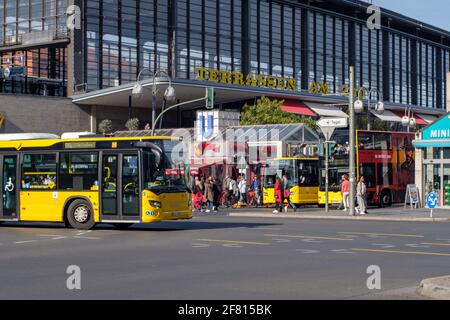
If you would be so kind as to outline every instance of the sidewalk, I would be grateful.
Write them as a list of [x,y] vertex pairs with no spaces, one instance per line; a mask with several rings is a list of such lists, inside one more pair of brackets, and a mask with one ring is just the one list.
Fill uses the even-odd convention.
[[226,215],[234,217],[253,217],[297,219],[321,219],[344,220],[379,221],[422,222],[441,222],[450,221],[450,210],[437,209],[433,210],[433,218],[430,218],[430,209],[410,209],[408,206],[405,210],[403,205],[386,208],[368,208],[369,215],[361,215],[351,216],[346,212],[340,211],[334,208],[330,209],[328,213],[325,213],[325,209],[314,207],[300,207],[295,214],[291,208],[288,213],[283,213],[273,214],[273,208],[250,208],[227,210]]

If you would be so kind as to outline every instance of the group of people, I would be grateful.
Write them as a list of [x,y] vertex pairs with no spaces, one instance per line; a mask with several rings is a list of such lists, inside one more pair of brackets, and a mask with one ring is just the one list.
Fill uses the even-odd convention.
[[[365,178],[362,174],[359,179],[358,183],[356,187],[356,197],[358,205],[356,209],[357,213],[363,215],[368,214],[367,209],[367,186],[365,182]],[[346,174],[342,176],[341,187],[341,192],[343,201],[339,208],[346,212],[350,206],[350,185],[349,176]]]
[[274,187],[274,193],[276,204],[275,210],[272,212],[275,214],[282,212],[282,211],[287,212],[290,206],[296,212],[297,208],[291,199],[291,190],[290,192],[291,185],[286,175],[283,175],[281,179],[277,176],[276,181]]
[[237,180],[231,176],[226,176],[222,183],[219,179],[210,176],[205,179],[198,176],[194,178],[193,195],[193,204],[195,209],[201,212],[206,212],[217,211],[220,206],[228,208],[236,205],[241,206],[251,206],[258,207],[261,203],[261,182],[259,177],[255,175],[249,186],[248,185],[244,175],[239,175]]

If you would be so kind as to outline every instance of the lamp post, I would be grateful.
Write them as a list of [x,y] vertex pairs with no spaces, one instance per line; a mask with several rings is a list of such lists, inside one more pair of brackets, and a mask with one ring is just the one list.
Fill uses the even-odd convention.
[[354,216],[355,214],[355,124],[354,120],[355,116],[354,91],[354,66],[350,66],[349,69],[350,86],[349,99],[349,161],[349,178],[350,182],[349,199],[349,215]]
[[410,106],[405,109],[405,114],[402,118],[401,122],[403,127],[405,127],[407,128],[407,132],[410,132],[410,128],[412,128],[416,126],[416,120],[413,115],[413,112]]
[[[156,82],[156,77],[162,74],[169,79],[169,85],[166,89],[164,95],[164,101],[175,101],[176,97],[175,89],[173,88],[171,79],[167,72],[158,70],[152,74],[152,80],[153,84],[152,91],[152,128],[154,128],[156,119],[156,96],[158,92]],[[135,84],[132,90],[132,95],[136,97],[142,97],[144,94],[144,88],[140,81],[140,77],[143,71],[147,70],[150,71],[148,68],[143,68],[139,73]]]
[[[377,93],[378,97],[378,101],[374,106],[374,110],[379,114],[385,113],[384,112],[384,108],[383,97],[379,90],[375,88],[373,88],[368,91],[368,97],[367,118],[367,130],[370,131],[371,129],[370,120],[370,116],[372,105],[372,95],[373,93]],[[362,112],[364,108],[364,104],[362,100],[360,99],[359,99],[355,101],[354,109],[355,113],[359,113],[358,114]],[[362,88],[365,92],[366,94],[368,89]]]

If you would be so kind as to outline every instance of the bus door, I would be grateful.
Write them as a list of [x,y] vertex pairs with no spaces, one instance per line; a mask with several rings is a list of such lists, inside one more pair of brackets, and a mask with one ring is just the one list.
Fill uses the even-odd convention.
[[140,194],[139,161],[138,153],[132,152],[116,153],[102,152],[102,177],[101,200],[101,211],[102,221],[114,220],[119,221],[140,221]]
[[19,215],[18,214],[18,173],[18,167],[17,163],[18,157],[17,155],[1,155],[0,158],[1,182],[2,188],[2,199],[0,207],[0,219],[17,219]]

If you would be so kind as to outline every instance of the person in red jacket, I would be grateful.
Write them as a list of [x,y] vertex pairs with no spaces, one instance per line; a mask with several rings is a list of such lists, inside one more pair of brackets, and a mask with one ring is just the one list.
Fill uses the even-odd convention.
[[273,213],[277,213],[282,212],[283,196],[283,189],[281,180],[278,176],[276,179],[276,182],[274,188],[274,195],[275,197],[276,207]]

